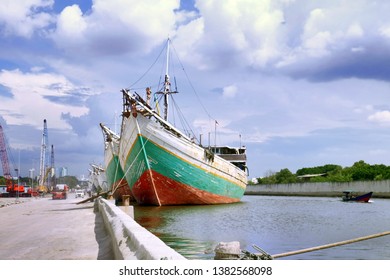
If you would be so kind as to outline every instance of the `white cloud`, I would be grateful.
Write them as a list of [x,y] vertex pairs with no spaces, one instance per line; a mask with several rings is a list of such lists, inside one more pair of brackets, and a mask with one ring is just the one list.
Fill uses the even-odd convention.
[[88,113],[89,109],[82,104],[78,105],[72,105],[72,102],[58,102],[57,99],[65,98],[70,98],[75,97],[82,100],[82,94],[86,94],[84,89],[79,88],[66,79],[64,76],[55,74],[39,72],[30,72],[24,73],[17,69],[12,71],[2,70],[0,73],[0,84],[8,88],[13,94],[12,98],[0,96],[0,111],[2,116],[9,125],[30,125],[39,128],[42,126],[43,119],[50,118],[49,122],[52,128],[70,130],[69,124],[62,118],[62,114],[68,114],[74,117],[79,117]]
[[197,64],[199,69],[208,69],[208,63],[202,60],[202,54],[196,50],[200,41],[201,41],[204,31],[204,18],[197,18],[184,25],[179,26],[175,34],[176,36],[174,43],[175,48],[178,52],[180,57],[185,59],[188,63],[193,64]]
[[362,67],[367,65],[362,62],[362,57],[368,62],[374,61],[380,57],[387,61],[388,54],[386,50],[390,24],[385,22],[390,6],[377,2],[361,0],[363,1],[356,1],[352,4],[348,2],[341,2],[336,5],[334,1],[297,1],[289,4],[283,11],[286,18],[285,28],[289,31],[285,33],[285,46],[284,53],[276,60],[274,65],[278,71],[286,71],[285,74],[295,77],[306,78],[311,80],[334,79],[349,77],[357,77],[383,79],[383,74],[386,70],[372,66]]
[[317,34],[318,32],[322,32],[324,29],[324,25],[326,22],[327,18],[323,9],[318,8],[311,11],[307,20],[304,26],[304,30],[303,37],[310,37]]
[[230,85],[223,88],[223,93],[222,93],[224,98],[234,98],[236,96],[238,89],[236,85]]
[[[283,20],[283,12],[275,6],[272,1],[255,1],[251,0],[235,1],[220,1],[212,0],[210,1],[197,1],[196,6],[199,11],[199,16],[187,25],[196,22],[200,28],[196,29],[196,40],[191,40],[187,42],[186,47],[194,51],[197,55],[198,61],[196,61],[199,67],[212,69],[222,65],[234,65],[235,67],[245,64],[257,67],[262,67],[279,55],[279,41],[277,29],[280,27]],[[187,39],[191,33],[184,35]],[[184,33],[178,33],[181,37]],[[191,62],[195,62],[191,56]],[[181,30],[186,27],[180,26]]]
[[85,44],[84,35],[86,28],[86,24],[85,20],[82,16],[82,12],[78,5],[73,5],[65,8],[58,17],[57,22],[57,28],[56,33],[52,36],[55,40],[60,46],[64,48],[68,48],[79,47]]
[[349,26],[347,31],[346,34],[349,37],[362,38],[360,37],[364,36],[364,31],[360,24],[356,23],[353,23],[353,24]]
[[167,38],[173,32],[175,24],[175,9],[179,8],[179,0],[169,0],[161,1],[147,0],[143,1],[133,0],[114,0],[110,1],[102,0],[94,0],[91,13],[83,14],[80,8],[76,5],[66,7],[61,13],[58,18],[57,27],[52,36],[59,47],[71,52],[74,56],[76,52],[81,50],[83,55],[119,55],[132,50],[147,52]]
[[303,46],[309,56],[317,57],[321,57],[331,53],[328,49],[328,46],[333,43],[333,39],[331,34],[328,32],[319,32],[304,41]]
[[387,110],[383,111],[377,112],[369,116],[368,119],[370,121],[378,123],[382,125],[390,125],[390,111],[385,111]]
[[[303,32],[301,36],[302,44],[302,55],[312,57],[322,57],[333,53],[347,46],[349,40],[355,40],[363,37],[364,31],[360,23],[356,22],[350,22],[348,17],[344,20],[342,19],[335,22],[333,19],[341,14],[348,14],[348,12],[344,10],[346,8],[342,6],[341,7],[321,8],[323,9],[318,8],[311,11],[308,18],[305,23]],[[355,50],[358,48],[353,46],[351,49]]]
[[53,22],[53,18],[51,14],[43,10],[51,8],[54,3],[54,0],[24,0],[20,1],[10,0],[2,0],[0,3],[0,26],[4,24],[4,33],[7,35],[15,35],[30,38],[35,31],[46,27]]
[[379,31],[380,35],[384,36],[382,37],[390,38],[390,24],[386,25],[385,25],[381,27],[380,27]]

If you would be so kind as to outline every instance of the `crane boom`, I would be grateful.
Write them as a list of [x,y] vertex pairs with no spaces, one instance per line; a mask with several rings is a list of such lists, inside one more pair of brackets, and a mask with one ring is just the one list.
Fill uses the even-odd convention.
[[46,183],[45,185],[45,182],[47,178],[48,172],[50,169],[47,170],[47,151],[48,139],[47,122],[45,118],[44,121],[44,126],[43,131],[41,148],[40,163],[40,168],[39,181],[38,192],[42,195],[43,195],[48,192],[48,187]]
[[51,156],[50,165],[49,169],[51,174],[50,175],[48,178],[49,183],[48,184],[51,188],[52,190],[55,187],[56,183],[55,173],[54,156],[54,145],[51,145]]
[[5,137],[1,123],[0,125],[0,154],[3,171],[3,175],[7,182],[7,186],[10,184],[12,184],[12,177],[10,171],[9,163],[8,158],[7,148],[6,144]]
[[44,184],[46,169],[46,159],[47,141],[47,122],[45,118],[44,120],[44,124],[42,140],[41,148],[40,163],[39,186],[43,186]]
[[0,126],[0,155],[3,171],[3,175],[6,180],[6,188],[8,195],[12,196],[16,196],[23,195],[24,191],[24,186],[19,186],[18,184],[14,184],[13,179],[11,175],[11,171],[9,163],[8,152],[8,148],[5,135],[3,131],[3,129],[1,125]]

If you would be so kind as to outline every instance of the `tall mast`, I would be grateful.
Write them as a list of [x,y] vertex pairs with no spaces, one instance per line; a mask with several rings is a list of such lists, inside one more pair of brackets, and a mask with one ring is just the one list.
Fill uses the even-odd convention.
[[166,61],[166,75],[168,75],[169,71],[169,53],[170,49],[169,51],[170,45],[170,39],[168,38],[167,42],[167,46]]
[[164,119],[167,120],[168,118],[168,96],[170,92],[170,83],[168,71],[169,71],[169,45],[170,41],[168,37],[167,45],[166,64],[166,69],[164,85]]
[[170,94],[177,93],[177,90],[173,91],[171,91],[171,85],[169,76],[168,71],[169,73],[169,62],[170,44],[170,40],[168,37],[167,44],[166,64],[166,71],[163,88],[162,91],[156,92],[158,94],[163,94],[164,96],[164,120],[167,121],[168,119],[168,111],[169,107],[168,100]]

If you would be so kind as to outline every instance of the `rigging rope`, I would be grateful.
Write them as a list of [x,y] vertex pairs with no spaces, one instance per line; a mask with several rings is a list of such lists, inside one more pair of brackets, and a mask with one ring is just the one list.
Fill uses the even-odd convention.
[[177,53],[175,48],[172,43],[172,48],[174,51],[182,69],[190,85],[203,109],[209,118],[209,119],[214,120],[215,120],[207,110],[206,108],[201,101],[201,100],[195,89],[195,88],[191,82],[187,73]]
[[167,44],[168,44],[168,40],[165,45],[161,50],[155,61],[153,62],[143,75],[139,76],[141,77],[135,81],[129,88],[131,88],[146,76],[146,75],[153,67],[157,62],[162,54],[163,50],[165,49]]
[[[133,86],[135,85],[145,77],[156,64],[160,60],[164,50],[168,47],[168,43],[171,42],[170,46],[173,51],[178,62],[187,80],[189,85],[196,97],[203,110],[209,119],[209,121],[213,121],[216,122],[216,120],[209,112],[201,100],[200,97],[191,81],[188,74],[185,69],[180,59],[177,51],[172,43],[172,42],[169,38],[161,49],[161,50],[154,62],[150,66],[145,72],[145,73],[140,76],[140,78],[135,81],[129,88],[134,90]],[[162,74],[164,70],[161,70],[160,79],[157,86],[157,92],[160,91],[160,87],[162,83],[162,78],[166,73]],[[155,105],[158,112],[159,112],[159,101],[161,101],[161,97],[157,102],[155,97]],[[195,138],[195,135],[190,127],[186,121],[187,126],[194,136]],[[175,64],[171,63],[173,73],[175,70],[174,68]],[[174,102],[176,104],[174,100],[172,95],[171,98]],[[163,64],[162,69],[165,69]],[[174,79],[175,82],[176,83],[176,79]],[[181,114],[180,110],[178,110],[180,113]],[[175,87],[177,87],[175,83]],[[177,105],[175,105],[177,109]],[[180,117],[183,118],[185,117]]]

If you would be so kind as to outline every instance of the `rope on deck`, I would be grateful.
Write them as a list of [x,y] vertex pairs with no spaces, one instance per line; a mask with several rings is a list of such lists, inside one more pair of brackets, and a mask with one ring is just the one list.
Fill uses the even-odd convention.
[[390,234],[390,231],[384,231],[386,232],[379,233],[357,238],[339,242],[309,248],[295,251],[272,255],[273,259],[285,257],[293,255],[301,254],[313,251],[325,249],[329,248],[348,244],[366,240],[381,237]]

